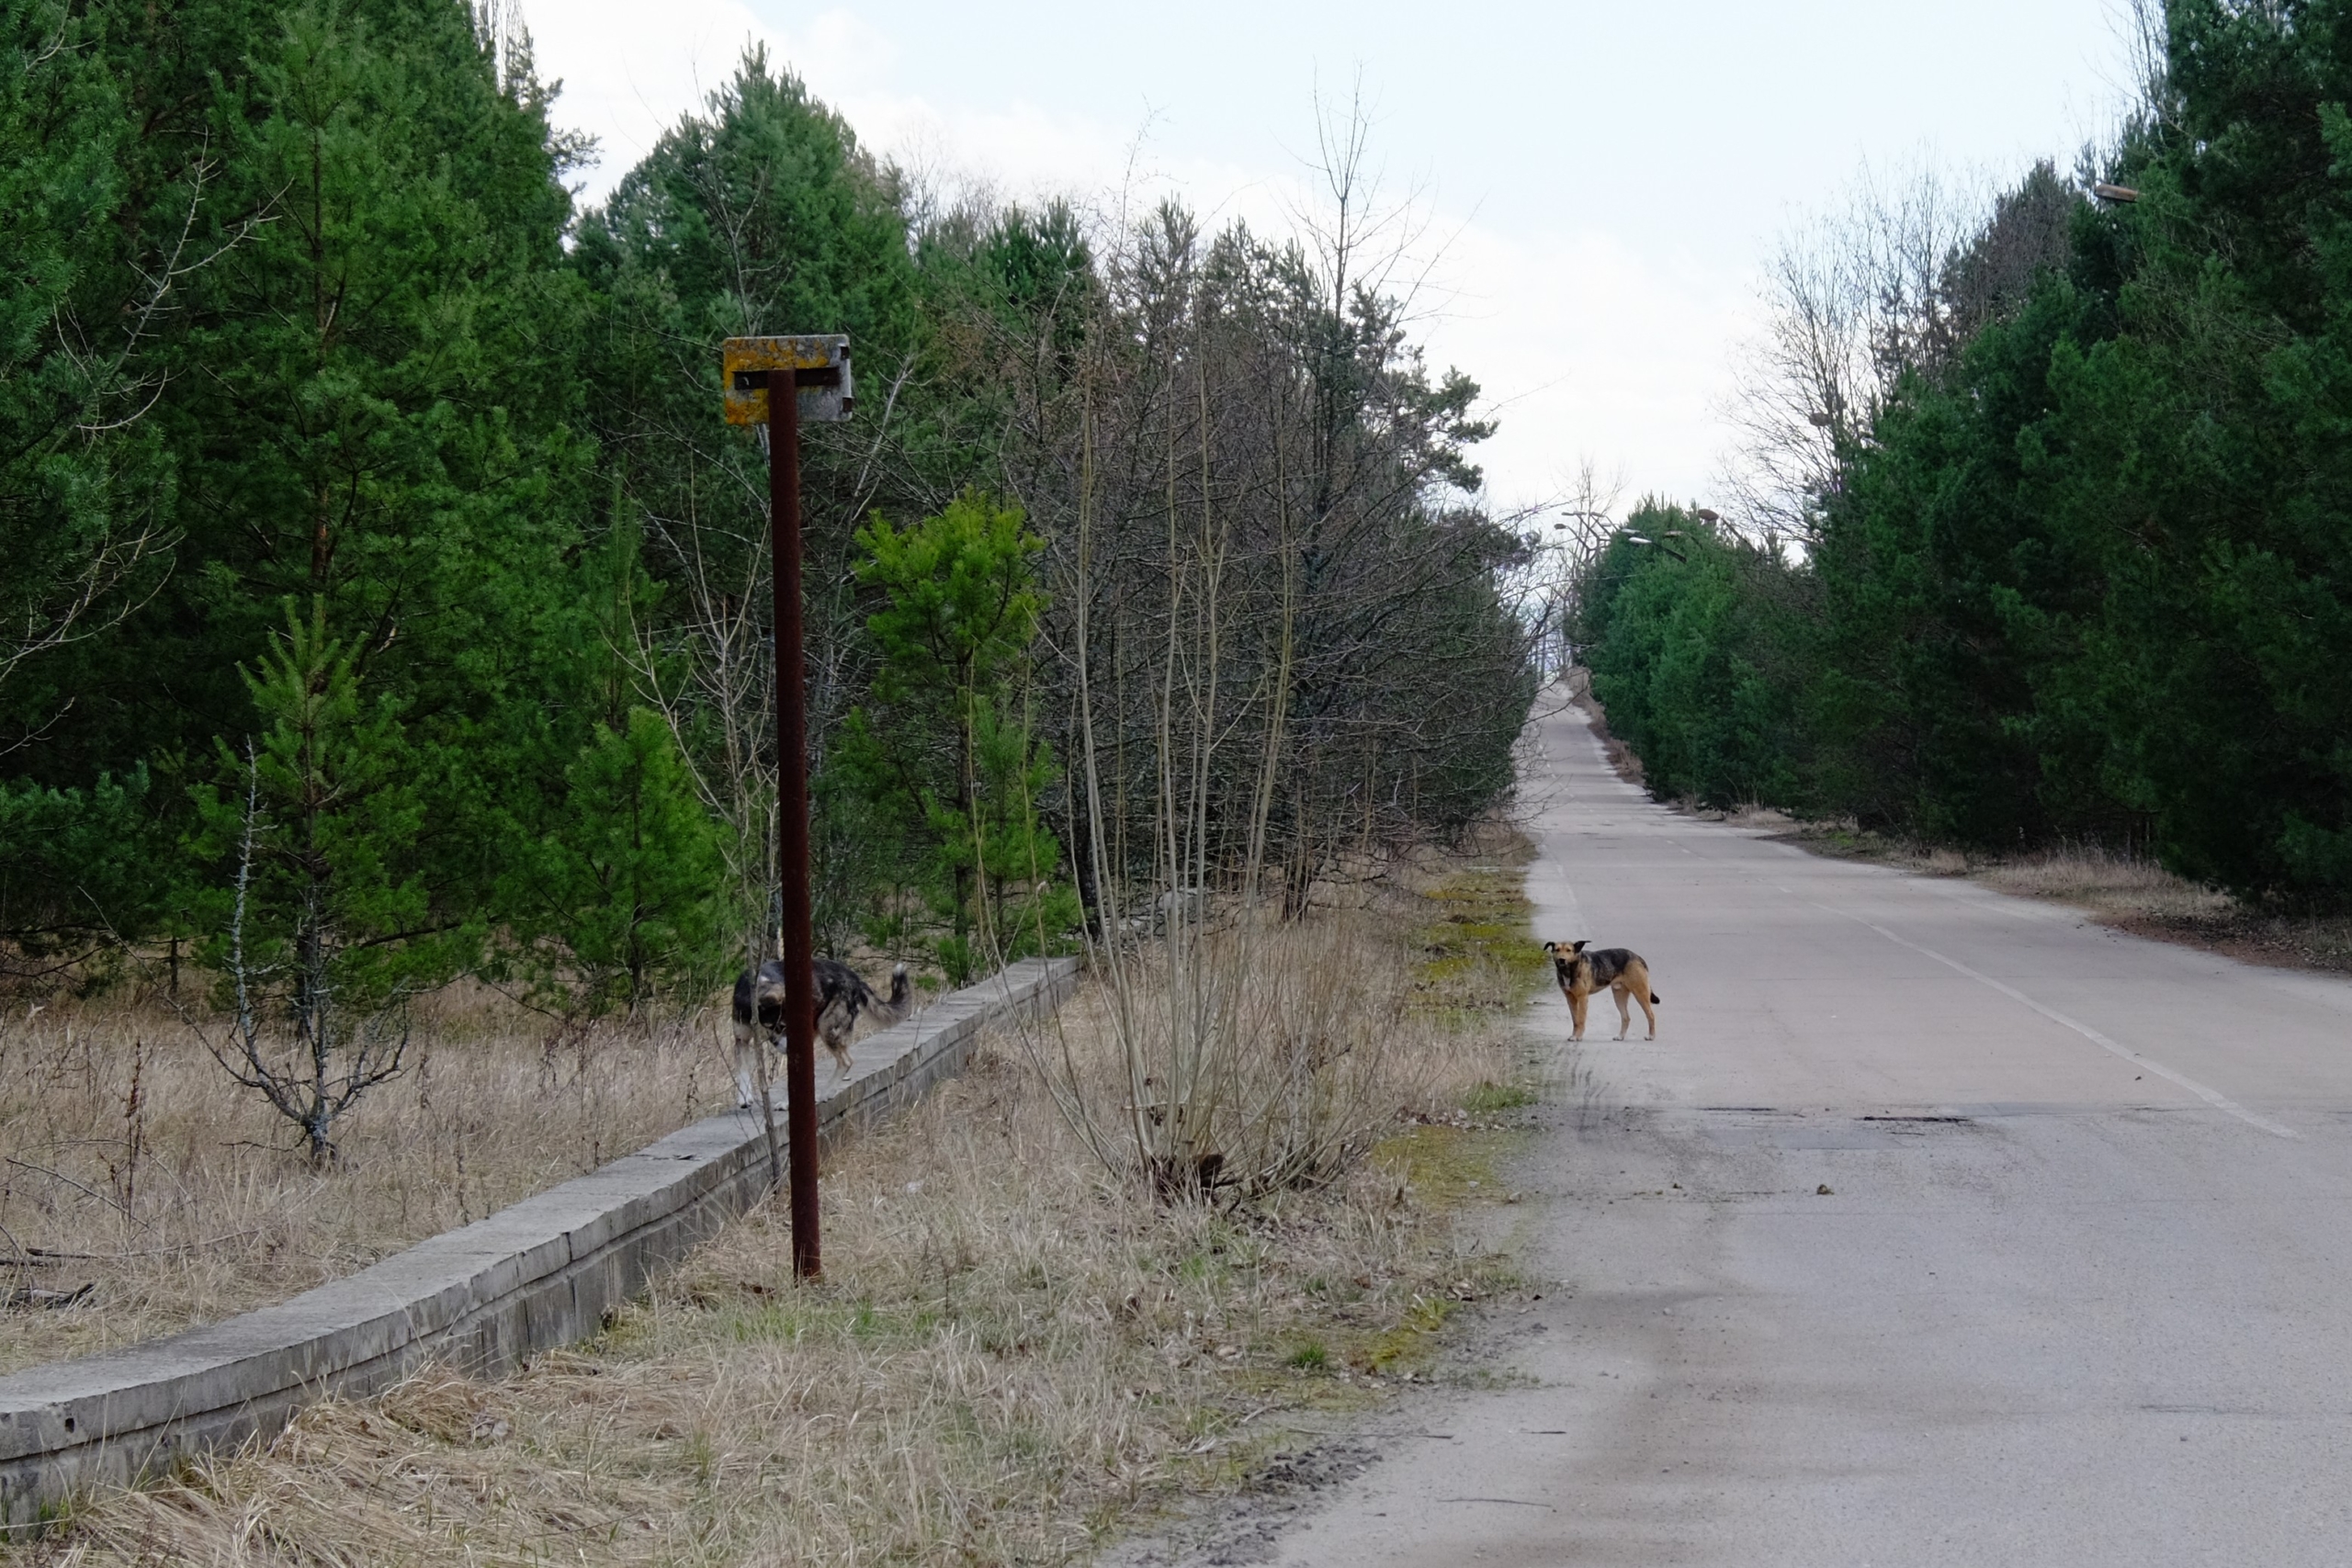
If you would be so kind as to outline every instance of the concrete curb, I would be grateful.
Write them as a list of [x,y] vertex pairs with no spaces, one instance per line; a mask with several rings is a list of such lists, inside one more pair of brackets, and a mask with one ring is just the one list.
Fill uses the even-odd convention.
[[[389,1386],[431,1359],[492,1375],[596,1331],[614,1310],[767,1190],[767,1145],[754,1111],[715,1116],[463,1228],[435,1236],[359,1272],[272,1306],[153,1341],[0,1377],[0,1526],[36,1524],[85,1486],[133,1483],[196,1452],[277,1432],[304,1405],[330,1395],[362,1396]],[[820,1100],[820,1134],[828,1140],[906,1105],[967,1064],[984,1023],[1057,1005],[1076,986],[1077,959],[1025,960],[857,1044],[858,1070]]]

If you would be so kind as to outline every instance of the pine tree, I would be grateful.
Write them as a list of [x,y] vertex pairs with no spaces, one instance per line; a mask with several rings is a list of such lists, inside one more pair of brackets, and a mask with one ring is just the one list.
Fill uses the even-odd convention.
[[284,7],[223,0],[184,0],[170,6],[107,8],[102,51],[134,130],[116,147],[114,197],[98,234],[138,238],[93,249],[117,292],[159,247],[187,257],[141,344],[138,368],[152,403],[139,427],[172,487],[176,564],[160,591],[109,636],[46,657],[41,680],[78,696],[28,761],[45,775],[77,782],[151,760],[170,803],[208,774],[216,737],[254,728],[253,693],[240,672],[265,656],[284,599],[322,603],[367,701],[390,700],[401,712],[409,783],[435,801],[417,849],[424,886],[442,924],[479,920],[513,840],[499,804],[564,768],[585,718],[564,725],[566,622],[575,612],[588,448],[580,432],[576,354],[585,291],[562,264],[567,144],[551,132],[524,51],[504,78],[463,0],[323,0]]
[[859,396],[854,422],[804,431],[802,484],[817,931],[836,942],[850,932],[866,877],[886,868],[889,825],[876,821],[833,773],[833,739],[872,662],[850,583],[854,521],[877,504],[937,503],[910,444],[936,446],[914,270],[894,176],[799,80],[754,50],[700,112],[683,117],[599,209],[582,216],[573,265],[600,298],[594,344],[593,414],[607,472],[643,525],[647,564],[663,596],[643,629],[662,657],[651,672],[703,795],[724,823],[725,848],[748,946],[766,950],[775,856],[770,833],[775,779],[765,437],[724,426],[718,379],[721,341],[741,333],[846,333],[852,339]]
[[901,530],[878,517],[857,536],[868,553],[857,580],[881,601],[866,624],[880,658],[870,707],[854,714],[843,751],[880,812],[922,826],[917,836],[948,931],[934,946],[938,961],[958,985],[1001,953],[1037,950],[1076,924],[1076,897],[1059,882],[1062,851],[1037,811],[1037,800],[1056,771],[1050,752],[1036,742],[1018,708],[1027,653],[1046,601],[1032,574],[1045,541],[1024,530],[1023,513],[968,491],[940,513]]
[[639,706],[628,712],[618,728],[599,724],[565,773],[559,829],[519,855],[501,891],[503,934],[511,948],[504,968],[526,978],[535,1001],[569,1022],[640,1008],[666,989],[679,995],[713,982],[731,953],[721,931],[723,874],[713,825],[699,802],[665,720]]
[[[110,221],[124,198],[128,106],[107,58],[104,12],[39,0],[0,4],[0,757],[28,776],[0,779],[0,935],[45,970],[59,957],[142,934],[163,918],[168,898],[154,874],[160,852],[146,771],[138,753],[50,767],[50,735],[81,705],[62,666],[152,595],[169,565],[172,473],[148,412],[154,389],[148,350],[175,275],[198,257],[140,247]],[[138,269],[120,265],[126,251],[137,251]]]
[[399,1073],[408,1042],[407,997],[450,976],[462,948],[432,926],[417,855],[426,813],[396,704],[361,694],[356,649],[330,633],[324,596],[316,597],[307,621],[288,604],[286,631],[244,679],[265,728],[241,748],[219,742],[229,786],[199,791],[200,853],[223,872],[205,907],[210,934],[204,959],[221,977],[228,1039],[209,1041],[221,1064],[298,1126],[314,1162],[334,1156],[334,1123],[372,1088]]

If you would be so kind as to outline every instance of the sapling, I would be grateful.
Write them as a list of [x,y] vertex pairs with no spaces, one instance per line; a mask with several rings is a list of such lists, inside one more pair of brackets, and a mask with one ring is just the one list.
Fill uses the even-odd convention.
[[316,600],[307,624],[289,610],[288,629],[245,682],[266,728],[228,761],[242,788],[226,800],[216,790],[199,798],[210,845],[232,868],[209,948],[228,1014],[225,1030],[198,1022],[198,1035],[221,1066],[299,1128],[309,1158],[321,1165],[335,1159],[334,1125],[373,1088],[399,1075],[413,1036],[410,999],[445,968],[444,942],[429,931],[423,885],[411,862],[424,817],[409,750],[392,705],[363,700],[352,651],[327,633],[323,603]]

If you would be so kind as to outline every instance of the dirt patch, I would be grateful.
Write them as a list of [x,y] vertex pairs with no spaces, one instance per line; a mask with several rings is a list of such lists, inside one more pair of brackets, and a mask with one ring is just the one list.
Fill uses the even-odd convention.
[[[1409,1366],[1399,1368],[1382,1401],[1355,1412],[1283,1411],[1264,1418],[1280,1435],[1273,1456],[1227,1488],[1184,1498],[1145,1534],[1131,1538],[1101,1558],[1101,1568],[1168,1568],[1268,1562],[1278,1557],[1283,1538],[1305,1519],[1331,1504],[1331,1494],[1388,1455],[1397,1444],[1450,1431],[1462,1395],[1496,1386],[1495,1364],[1529,1331],[1523,1314],[1555,1285],[1527,1280],[1513,1268],[1500,1272],[1494,1293],[1448,1304],[1442,1335],[1429,1333]],[[1538,1120],[1532,1113],[1503,1127],[1490,1124],[1438,1156],[1443,1166],[1462,1161],[1452,1182],[1458,1217],[1505,1258],[1520,1210],[1509,1176],[1532,1149]],[[1504,1179],[1482,1189],[1464,1168]],[[1405,1156],[1419,1163],[1431,1152],[1427,1144]]]
[[1842,820],[1800,820],[1752,807],[1741,812],[1695,812],[1702,818],[1755,829],[1774,841],[1789,843],[1818,854],[1890,867],[1914,874],[1932,876],[1966,876],[1973,870],[1987,869],[1999,863],[1989,861],[1973,863],[1961,852],[1873,832]]
[[[1182,1565],[1230,1565],[1263,1563],[1276,1558],[1283,1533],[1318,1506],[1331,1489],[1355,1479],[1382,1456],[1384,1439],[1368,1432],[1313,1441],[1279,1456],[1252,1474],[1244,1487],[1192,1509],[1184,1517],[1165,1523],[1157,1533],[1124,1543],[1101,1559],[1100,1568],[1173,1568]],[[1426,1393],[1400,1397],[1385,1414],[1391,1419],[1436,1402]]]
[[2205,949],[2242,962],[2273,966],[2352,974],[2352,918],[2264,917],[2239,913],[2211,920],[2194,918],[2117,913],[2098,915],[2099,922],[2134,935]]

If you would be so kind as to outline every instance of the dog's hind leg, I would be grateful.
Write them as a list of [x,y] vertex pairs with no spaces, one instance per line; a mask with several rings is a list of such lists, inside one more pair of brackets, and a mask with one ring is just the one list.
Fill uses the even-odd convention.
[[[1624,977],[1624,986],[1642,1008],[1648,1023],[1648,1039],[1656,1040],[1657,1021],[1654,1005],[1658,999],[1653,993],[1645,964],[1636,963]],[[1621,1009],[1625,1005],[1621,998]]]
[[1630,1030],[1630,1010],[1628,992],[1624,984],[1621,981],[1611,987],[1611,994],[1621,1016],[1621,1029],[1617,1039],[1623,1042]]
[[852,1069],[852,1057],[847,1042],[854,1028],[857,1011],[855,1007],[837,1004],[826,1010],[819,1021],[819,1034],[836,1062],[836,1077],[846,1076]]
[[757,1066],[755,1030],[739,1021],[734,1027],[734,1062],[739,1110],[749,1110],[757,1103],[757,1093],[754,1075]]

